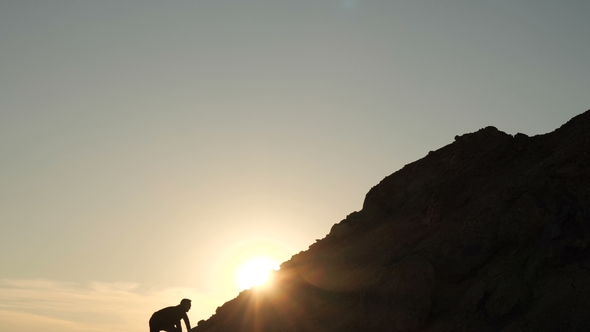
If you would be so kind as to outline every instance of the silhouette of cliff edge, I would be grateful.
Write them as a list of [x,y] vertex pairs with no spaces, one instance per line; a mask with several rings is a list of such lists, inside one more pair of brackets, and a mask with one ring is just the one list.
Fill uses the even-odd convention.
[[389,175],[367,193],[362,210],[354,212],[333,226],[329,234],[283,264],[273,276],[272,287],[245,291],[220,307],[210,319],[201,322],[192,330],[200,332],[269,331],[590,331],[590,110],[577,116],[551,133],[530,137],[524,134],[510,135],[491,127],[456,137],[454,142],[441,148]]

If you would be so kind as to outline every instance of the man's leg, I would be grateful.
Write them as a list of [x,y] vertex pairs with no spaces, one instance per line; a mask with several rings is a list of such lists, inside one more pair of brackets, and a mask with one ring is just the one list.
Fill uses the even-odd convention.
[[160,332],[160,329],[158,327],[154,326],[150,323],[149,325],[150,329],[150,332]]
[[[172,332],[181,332],[181,330],[180,325],[176,326],[174,325],[170,325],[168,326],[160,327],[160,331],[159,329],[157,332],[161,331]],[[152,332],[151,330],[150,332]]]

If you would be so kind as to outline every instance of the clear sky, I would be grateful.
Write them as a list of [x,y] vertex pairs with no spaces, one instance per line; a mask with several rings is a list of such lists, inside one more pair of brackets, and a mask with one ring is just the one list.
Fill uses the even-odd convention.
[[260,255],[282,262],[327,234],[331,226],[362,206],[365,193],[385,176],[451,142],[454,136],[492,125],[508,133],[542,134],[553,130],[572,117],[590,108],[590,0],[509,0],[488,1],[460,0],[413,1],[325,0],[200,0],[0,1],[0,326],[8,326],[10,331],[109,331],[143,331],[152,312],[186,297],[194,299],[189,315],[194,325],[239,292],[233,279],[240,263]]

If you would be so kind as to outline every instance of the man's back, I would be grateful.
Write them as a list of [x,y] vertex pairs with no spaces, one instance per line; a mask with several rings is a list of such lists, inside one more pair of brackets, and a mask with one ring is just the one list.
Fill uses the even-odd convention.
[[179,323],[182,318],[186,316],[185,310],[180,306],[175,306],[167,307],[156,312],[151,317],[150,321],[158,325],[162,325],[163,324],[167,325],[171,323],[171,324],[175,324]]

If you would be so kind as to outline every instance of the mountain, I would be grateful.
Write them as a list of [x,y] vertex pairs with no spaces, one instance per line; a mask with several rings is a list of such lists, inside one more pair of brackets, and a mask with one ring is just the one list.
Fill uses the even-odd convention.
[[513,136],[491,127],[456,137],[454,142],[435,151],[383,179],[367,193],[362,210],[354,212],[333,226],[329,234],[283,264],[273,276],[272,287],[248,290],[221,306],[210,319],[200,322],[192,331],[202,332],[299,331],[590,331],[590,111],[586,111],[551,133],[530,137],[520,133]]

